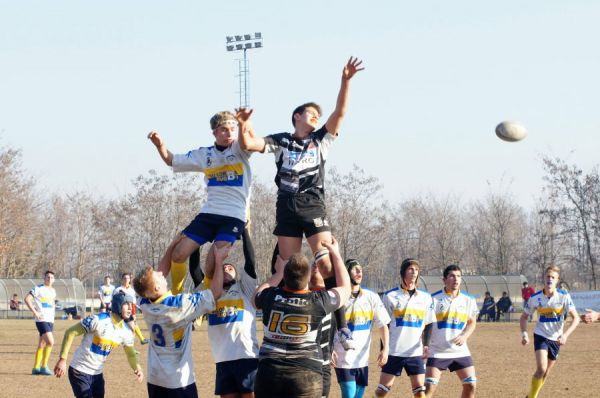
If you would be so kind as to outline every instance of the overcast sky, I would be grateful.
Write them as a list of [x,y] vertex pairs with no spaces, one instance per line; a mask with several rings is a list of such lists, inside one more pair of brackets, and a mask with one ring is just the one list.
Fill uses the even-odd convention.
[[[354,163],[383,182],[385,198],[394,202],[418,193],[457,194],[468,200],[482,197],[504,179],[522,206],[532,207],[543,184],[541,155],[559,156],[588,169],[598,163],[600,116],[598,105],[600,58],[597,41],[600,36],[600,3],[596,1],[426,1],[252,1],[16,1],[0,0],[0,145],[22,149],[24,168],[38,179],[40,186],[57,193],[88,189],[112,197],[129,191],[131,179],[152,169],[169,173],[145,135],[152,129],[160,130],[169,148],[175,153],[213,144],[208,121],[214,112],[238,106],[237,55],[225,50],[226,35],[263,32],[264,48],[250,51],[250,103],[255,108],[254,125],[260,135],[291,130],[291,110],[302,102],[317,101],[327,116],[334,108],[342,67],[351,54],[363,58],[366,69],[352,80],[348,114],[339,139],[331,149],[328,165],[348,172]],[[529,137],[520,143],[501,142],[494,134],[495,124],[508,119],[520,120],[529,130]],[[275,172],[272,155],[256,154],[252,160],[255,177],[270,184]]]

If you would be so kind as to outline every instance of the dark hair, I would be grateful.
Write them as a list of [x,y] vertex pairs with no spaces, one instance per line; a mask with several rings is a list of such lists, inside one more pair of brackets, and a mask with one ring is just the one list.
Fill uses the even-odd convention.
[[523,286],[527,285],[528,283],[526,280],[524,283],[523,281]]
[[121,275],[121,279],[122,279],[126,276],[129,276],[131,279],[132,277],[131,273],[127,272],[126,272]]
[[45,270],[44,276],[48,275],[49,274],[53,275],[54,277],[55,275],[55,273],[51,270],[47,270],[46,272]]
[[413,258],[407,258],[403,260],[401,264],[400,269],[401,278],[404,279],[404,277],[406,273],[407,268],[411,265],[416,265],[419,269],[419,274],[420,272],[420,266],[419,261]]
[[295,117],[294,119],[295,114],[301,114],[309,107],[315,108],[320,116],[321,116],[322,112],[321,107],[317,104],[313,102],[308,102],[299,106],[295,109],[294,110],[292,114],[292,123],[295,128]]
[[449,265],[444,269],[443,274],[444,279],[447,278],[448,274],[452,271],[459,271],[461,274],[462,276],[462,271],[458,265],[452,264],[450,265]]
[[286,287],[292,290],[302,290],[307,286],[310,276],[310,266],[307,258],[300,253],[294,253],[289,259],[284,269],[283,281]]

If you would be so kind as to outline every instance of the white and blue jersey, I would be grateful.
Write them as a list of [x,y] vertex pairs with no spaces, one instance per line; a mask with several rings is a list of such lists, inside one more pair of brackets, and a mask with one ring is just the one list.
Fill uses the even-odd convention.
[[352,332],[352,337],[355,345],[355,349],[346,351],[342,346],[337,335],[337,333],[334,339],[334,350],[337,355],[336,364],[336,368],[356,369],[368,366],[372,326],[378,329],[390,323],[390,318],[379,297],[375,292],[361,288],[357,297],[352,296],[345,305],[344,309],[348,327]]
[[544,294],[543,290],[539,291],[531,296],[525,305],[524,310],[526,314],[531,315],[537,311],[538,315],[538,321],[534,333],[551,340],[556,340],[563,334],[563,327],[569,311],[576,308],[569,293],[562,289],[556,289],[552,296],[548,297]]
[[257,286],[255,279],[246,274],[243,270],[240,274],[240,280],[223,293],[216,303],[216,310],[208,314],[208,334],[212,353],[216,363],[249,358],[257,358],[259,350],[256,332],[256,311],[251,302],[253,296]]
[[475,321],[479,311],[474,297],[462,291],[460,291],[456,297],[446,293],[443,289],[432,294],[434,302],[434,312],[436,321],[433,325],[429,349],[430,349],[430,358],[457,358],[470,356],[470,351],[466,343],[459,346],[451,342],[466,328],[469,318]]
[[110,313],[99,313],[99,314],[87,317],[81,320],[81,324],[86,331],[81,344],[75,352],[72,360],[70,366],[75,369],[83,373],[90,375],[97,375],[102,373],[104,364],[108,356],[114,348],[120,345],[129,346],[134,346],[134,337],[130,328],[122,321],[116,324],[112,321]]
[[252,177],[249,161],[250,153],[241,149],[236,139],[233,144],[221,152],[215,146],[207,147],[201,147],[184,154],[173,155],[172,168],[174,172],[186,172],[195,171],[204,173],[207,187],[207,199],[200,212],[210,214],[232,217],[245,222]]
[[391,319],[390,328],[390,344],[389,355],[400,357],[407,357],[422,356],[423,352],[423,347],[421,337],[424,329],[426,325],[430,324],[434,321],[433,308],[433,301],[431,296],[428,292],[418,289],[411,295],[409,291],[398,287],[385,293],[383,297],[383,304]]
[[194,368],[191,349],[192,327],[192,321],[215,308],[215,302],[211,290],[206,290],[190,294],[181,294],[174,296],[169,292],[153,302],[145,298],[141,299],[138,305],[143,312],[145,321],[151,334],[151,341],[148,352],[148,366],[147,379],[148,383],[169,389],[185,387],[195,382]]
[[54,323],[55,313],[55,306],[56,292],[53,287],[48,287],[43,284],[41,284],[34,287],[30,292],[30,293],[34,300],[33,303],[36,308],[41,315],[40,317],[36,317],[36,322],[45,322]]

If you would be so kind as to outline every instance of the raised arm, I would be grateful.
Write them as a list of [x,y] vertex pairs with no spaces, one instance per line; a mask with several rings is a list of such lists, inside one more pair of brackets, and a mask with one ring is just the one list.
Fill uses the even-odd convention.
[[329,289],[335,292],[339,298],[338,308],[343,307],[348,300],[351,294],[351,284],[349,274],[340,255],[338,241],[332,236],[332,242],[323,241],[322,245],[326,247],[329,251],[329,253],[332,263],[337,285],[335,288]]
[[278,254],[277,259],[275,263],[275,273],[271,275],[271,277],[265,282],[260,285],[256,290],[252,300],[253,305],[257,308],[256,301],[256,296],[261,292],[266,289],[270,287],[277,287],[283,278],[284,270],[287,260],[283,260]]
[[147,137],[154,144],[158,151],[160,156],[163,160],[168,166],[172,166],[173,155],[167,148],[159,134],[155,131],[151,131]]
[[335,136],[338,136],[338,130],[345,115],[347,107],[347,101],[349,89],[349,83],[353,76],[358,72],[365,69],[361,66],[363,62],[356,58],[350,57],[342,72],[341,84],[337,99],[335,108],[333,112],[329,117],[326,123],[326,128],[329,133]]
[[256,136],[250,120],[253,110],[248,108],[237,108],[235,116],[238,122],[238,141],[242,150],[254,152],[263,152],[265,148],[265,140],[261,137]]

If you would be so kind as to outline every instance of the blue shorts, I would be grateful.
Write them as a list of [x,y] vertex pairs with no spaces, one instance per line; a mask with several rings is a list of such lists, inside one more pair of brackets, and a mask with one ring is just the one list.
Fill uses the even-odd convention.
[[422,356],[406,357],[402,357],[394,356],[390,355],[387,362],[382,369],[382,372],[396,376],[400,376],[403,368],[405,369],[408,376],[423,374],[425,374],[425,367]]
[[201,245],[207,242],[220,241],[226,241],[232,243],[240,239],[242,233],[245,227],[245,222],[236,218],[213,214],[201,213],[183,230],[183,234],[190,239]]
[[360,386],[368,386],[368,367],[364,367],[360,368],[349,369],[339,368],[335,368],[338,383],[347,382],[354,382]]
[[147,384],[148,394],[148,398],[198,398],[198,394],[196,384],[194,383],[184,387],[176,388],[168,388],[160,386],[154,385],[149,383]]
[[105,391],[105,383],[103,378],[103,374],[93,375],[89,375],[81,372],[69,366],[68,373],[69,380],[74,394],[76,398],[100,398],[104,397]]
[[258,366],[258,358],[248,358],[246,359],[241,359],[216,363],[216,368],[215,395],[222,395],[240,393],[249,393],[254,391],[254,383]]
[[557,341],[548,339],[542,336],[538,335],[534,333],[534,351],[543,350],[547,351],[548,355],[548,359],[555,361],[558,357],[560,349],[560,346]]
[[468,357],[450,358],[428,358],[427,363],[427,367],[434,367],[438,369],[443,371],[448,369],[452,372],[463,369],[473,366],[472,356],[466,356]]
[[36,322],[36,327],[38,331],[40,336],[41,336],[46,333],[51,333],[53,330],[53,325],[55,325],[51,322]]

